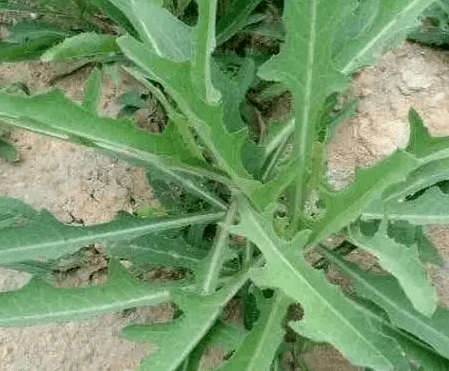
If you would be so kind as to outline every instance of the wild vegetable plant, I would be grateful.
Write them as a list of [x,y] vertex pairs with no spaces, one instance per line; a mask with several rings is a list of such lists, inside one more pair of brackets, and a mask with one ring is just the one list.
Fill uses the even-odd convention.
[[[1,264],[34,273],[30,282],[20,290],[0,294],[0,326],[19,326],[85,318],[93,315],[171,301],[178,308],[174,320],[165,324],[132,324],[122,330],[128,340],[155,343],[159,351],[143,359],[140,370],[198,370],[203,349],[218,343],[229,352],[220,370],[278,370],[283,368],[279,354],[290,345],[286,338],[332,344],[356,365],[375,370],[449,370],[449,311],[437,307],[437,295],[427,276],[423,263],[442,264],[442,260],[424,233],[423,225],[448,223],[449,137],[432,138],[414,109],[409,113],[411,131],[409,143],[369,168],[357,170],[354,181],[345,189],[334,191],[326,179],[326,146],[337,120],[332,110],[336,95],[346,90],[352,74],[361,67],[373,64],[382,52],[397,45],[417,23],[418,17],[433,0],[284,0],[282,25],[274,27],[283,40],[279,53],[271,57],[254,53],[244,56],[231,55],[219,46],[245,28],[265,33],[253,11],[260,1],[231,1],[217,21],[217,0],[164,2],[156,0],[107,0],[94,3],[120,25],[118,35],[104,35],[91,31],[71,36],[43,53],[43,60],[123,55],[130,61],[123,67],[146,86],[164,108],[169,121],[161,134],[139,129],[129,117],[115,119],[98,116],[97,110],[101,91],[101,72],[96,68],[88,79],[83,104],[74,103],[57,90],[29,96],[0,93],[0,112],[2,123],[87,145],[143,166],[166,210],[157,216],[119,214],[113,222],[92,226],[72,226],[61,223],[46,210],[38,211],[13,198],[0,197]],[[249,86],[266,81],[269,91],[291,91],[294,112],[276,127],[265,128],[265,135],[255,144],[240,110]],[[65,257],[92,243],[101,243],[109,258],[108,282],[94,286],[68,289],[53,287],[51,273]],[[184,267],[185,279],[162,284],[138,281],[132,274],[146,266]],[[347,261],[341,252],[359,248],[376,256],[386,274],[374,275]],[[219,315],[237,293],[243,299],[245,330],[230,326]],[[321,270],[325,262],[333,262],[353,280],[354,288],[344,292],[329,283]],[[309,265],[303,253],[315,246],[324,259]],[[344,241],[334,250],[326,248],[325,239],[336,234],[344,235]],[[296,302],[301,308],[296,315],[286,315]],[[193,7],[193,16],[185,16],[187,7]]]

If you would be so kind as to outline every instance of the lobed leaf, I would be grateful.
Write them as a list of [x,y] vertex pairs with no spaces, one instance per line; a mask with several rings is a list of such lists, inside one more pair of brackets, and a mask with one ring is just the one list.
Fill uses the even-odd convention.
[[183,290],[173,292],[175,302],[182,311],[182,315],[170,323],[157,325],[131,325],[124,328],[123,335],[126,339],[141,342],[150,342],[156,344],[159,348],[158,352],[145,358],[140,365],[140,371],[152,371],[156,370],[175,371],[181,364],[214,324],[222,311],[225,305],[248,279],[248,272],[243,272],[230,280],[227,284],[211,296],[202,296]]
[[0,326],[5,327],[49,323],[84,319],[113,311],[118,311],[133,307],[154,305],[171,300],[170,292],[163,288],[154,289],[150,285],[142,283],[136,283],[132,277],[118,262],[110,261],[108,271],[108,281],[104,284],[82,288],[73,288],[67,289],[57,288],[50,284],[33,277],[28,284],[18,291],[0,293]]
[[277,292],[271,299],[261,303],[261,314],[254,328],[246,338],[244,343],[224,366],[219,368],[220,371],[231,371],[235,370],[244,371],[249,371],[268,370],[279,346],[283,340],[284,332],[282,325],[288,307],[292,300],[281,292]]
[[391,156],[379,162],[370,168],[356,171],[356,177],[353,183],[349,187],[337,192],[325,191],[324,197],[325,205],[325,214],[315,225],[309,241],[309,246],[319,242],[329,234],[337,232],[350,223],[359,217],[362,210],[386,188],[391,185],[402,181],[417,164],[417,160],[412,156],[400,150],[398,150]]
[[383,269],[391,273],[399,282],[402,288],[416,310],[426,316],[431,317],[437,306],[438,297],[435,289],[429,282],[426,270],[420,261],[418,247],[414,241],[408,245],[396,242],[387,235],[387,219],[383,219],[380,224],[378,231],[372,236],[365,235],[361,230],[360,224],[353,224],[348,229],[351,242],[374,255],[378,258],[379,263]]
[[356,365],[385,370],[408,370],[408,365],[398,344],[390,338],[384,336],[373,328],[366,316],[360,311],[336,288],[328,284],[324,276],[307,265],[301,250],[307,243],[309,231],[305,230],[297,234],[291,242],[282,241],[276,234],[271,223],[272,211],[268,210],[264,215],[256,214],[245,201],[241,200],[239,212],[241,219],[240,224],[231,228],[231,232],[244,236],[256,244],[263,254],[266,261],[266,268],[253,271],[252,277],[258,285],[278,288],[303,306],[305,314],[303,320],[291,324],[292,328],[302,335],[319,342],[329,342],[335,346]]
[[284,47],[279,54],[273,57],[260,67],[258,75],[266,80],[279,81],[292,92],[293,96],[295,116],[295,127],[293,149],[292,155],[297,162],[298,169],[291,202],[294,225],[298,222],[300,213],[306,198],[306,185],[311,159],[312,147],[317,138],[316,126],[319,120],[319,115],[327,96],[336,91],[344,90],[347,84],[347,78],[334,69],[331,59],[330,41],[336,31],[336,27],[350,10],[355,6],[355,2],[344,0],[329,2],[322,2],[318,0],[292,0],[286,3],[285,12],[285,20],[287,33]]
[[393,325],[405,330],[411,334],[426,342],[444,357],[449,358],[449,310],[437,309],[431,318],[425,316],[415,310],[396,281],[392,276],[377,276],[365,272],[353,264],[347,262],[331,251],[327,251],[326,256],[331,258],[346,273],[351,277],[359,288],[359,293],[384,309],[387,313]]
[[353,73],[360,67],[375,64],[383,51],[397,47],[406,37],[407,33],[418,23],[418,17],[434,0],[364,0],[360,2],[359,8],[353,14],[349,14],[341,24],[340,30],[333,35],[332,39],[335,40],[332,51],[332,60],[336,68],[345,75]]
[[212,222],[223,217],[223,213],[202,214],[162,219],[140,219],[121,216],[111,222],[87,227],[67,225],[56,220],[47,210],[35,211],[20,201],[11,198],[0,197],[0,229],[2,233],[2,244],[0,248],[0,263],[5,264],[30,260],[54,259],[75,251],[84,246],[96,242],[102,242],[128,240],[151,233],[180,228],[191,224]]
[[42,94],[29,97],[21,97],[0,93],[0,120],[13,126],[64,139],[82,139],[83,143],[92,145],[126,158],[130,158],[142,164],[153,163],[159,166],[164,159],[172,161],[177,164],[184,163],[199,164],[197,160],[193,160],[189,151],[184,149],[184,142],[171,122],[162,135],[139,130],[131,120],[123,119],[100,118],[67,99],[61,91],[54,90]]

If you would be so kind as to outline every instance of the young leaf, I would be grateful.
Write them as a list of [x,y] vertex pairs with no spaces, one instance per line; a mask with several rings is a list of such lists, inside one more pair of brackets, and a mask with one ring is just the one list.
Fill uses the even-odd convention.
[[97,114],[99,104],[101,100],[102,76],[101,72],[97,69],[94,69],[90,75],[86,83],[84,94],[83,102],[82,106],[88,111],[94,114]]
[[161,288],[155,289],[148,284],[136,283],[133,278],[119,263],[112,260],[109,264],[108,273],[108,281],[104,284],[81,288],[61,289],[38,279],[34,278],[25,286],[18,291],[0,293],[0,326],[19,326],[84,319],[112,311],[118,311],[133,307],[141,306],[154,305],[171,300],[170,292],[166,289]]
[[0,227],[2,234],[2,245],[0,249],[0,262],[5,264],[36,259],[41,260],[54,259],[75,251],[84,246],[94,242],[101,242],[127,240],[153,232],[175,229],[192,224],[212,222],[223,217],[224,213],[212,213],[162,219],[140,219],[129,217],[118,217],[112,222],[87,227],[66,225],[56,220],[47,210],[35,211],[20,201],[10,198],[0,197]]
[[248,271],[233,278],[223,287],[212,296],[200,296],[181,289],[173,293],[175,302],[182,311],[182,315],[171,323],[156,325],[131,325],[124,328],[123,335],[126,339],[141,342],[150,342],[156,344],[159,348],[158,352],[145,358],[141,363],[140,371],[175,371],[178,367],[206,334],[215,322],[226,304],[248,279]]
[[306,230],[298,233],[290,243],[278,238],[271,222],[272,216],[272,210],[268,210],[264,215],[256,214],[250,206],[242,199],[239,206],[241,221],[239,225],[231,227],[231,232],[246,237],[256,244],[263,254],[266,261],[266,268],[253,271],[252,277],[258,285],[277,287],[294,300],[303,306],[305,314],[302,320],[291,325],[298,333],[319,342],[325,341],[334,345],[356,365],[391,371],[397,369],[408,370],[408,365],[398,345],[391,339],[385,337],[374,329],[367,318],[335,287],[329,285],[322,273],[315,270],[308,266],[302,254],[302,249],[307,243],[309,231]]
[[406,331],[431,345],[434,349],[444,357],[449,358],[449,310],[437,309],[431,318],[429,318],[417,312],[407,298],[395,279],[391,276],[375,276],[363,271],[355,265],[345,261],[339,256],[331,251],[326,251],[326,256],[330,258],[337,263],[340,268],[351,277],[359,288],[358,293],[382,307],[387,313],[392,324]]
[[281,292],[277,292],[272,298],[268,299],[261,303],[261,314],[256,325],[249,335],[245,338],[245,342],[225,365],[218,370],[223,371],[232,371],[236,370],[243,371],[249,371],[268,370],[272,362],[277,350],[283,339],[284,331],[282,324],[287,312],[288,305],[292,303],[291,299]]
[[387,227],[388,223],[387,219],[383,219],[380,224],[377,232],[372,237],[364,235],[359,224],[354,224],[349,227],[349,237],[352,243],[373,254],[377,257],[382,268],[391,273],[399,282],[406,295],[412,303],[415,309],[427,317],[431,317],[437,306],[438,297],[435,288],[431,286],[427,276],[427,273],[420,261],[418,247],[416,243],[408,245],[396,242],[387,235]]
[[77,58],[87,58],[103,56],[109,56],[116,53],[120,50],[116,42],[116,37],[111,35],[101,35],[91,32],[89,33],[83,33],[66,39],[61,43],[49,49],[42,55],[41,60],[46,61],[58,61]]
[[[360,2],[358,11],[348,15],[340,27],[353,30],[343,32],[350,36],[342,40],[342,31],[336,32],[334,36],[337,41],[336,47],[333,48],[332,59],[336,68],[344,74],[348,75],[354,72],[360,67],[375,64],[379,56],[387,49],[391,49],[398,45],[406,37],[407,33],[414,25],[418,24],[418,17],[434,0],[364,0]],[[365,13],[368,15],[366,22],[359,22],[358,18]]]

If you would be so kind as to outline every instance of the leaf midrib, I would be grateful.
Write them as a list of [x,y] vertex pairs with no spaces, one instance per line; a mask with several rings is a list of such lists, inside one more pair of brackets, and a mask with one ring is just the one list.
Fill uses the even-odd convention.
[[[348,327],[353,329],[353,330],[370,348],[374,350],[376,354],[380,354],[387,362],[389,364],[391,364],[390,360],[382,355],[374,345],[370,342],[345,318],[340,316],[338,311],[334,309],[332,305],[320,294],[316,291],[312,285],[297,272],[290,262],[276,247],[276,245],[260,226],[260,225],[254,217],[252,213],[247,213],[258,230],[258,233],[262,236],[264,236],[264,238],[272,248],[271,249],[274,254],[277,255],[278,259],[282,263],[311,290],[326,306],[328,308],[343,322],[347,324]],[[259,245],[259,248],[263,251]]]

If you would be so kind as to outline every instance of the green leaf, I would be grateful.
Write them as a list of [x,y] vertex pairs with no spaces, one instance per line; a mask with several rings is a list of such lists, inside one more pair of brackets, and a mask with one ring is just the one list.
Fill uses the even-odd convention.
[[132,260],[134,264],[146,266],[153,266],[157,267],[161,266],[184,267],[193,271],[197,270],[200,263],[207,255],[207,251],[201,249],[186,242],[186,241],[181,235],[171,236],[165,233],[151,233],[141,237],[119,243],[110,244],[105,246],[105,250],[109,256],[130,260]]
[[223,213],[200,214],[176,218],[156,219],[138,219],[130,217],[118,217],[112,222],[87,227],[66,225],[56,220],[52,214],[45,210],[37,212],[18,200],[2,197],[0,201],[0,226],[2,234],[2,246],[0,250],[0,261],[4,264],[35,259],[39,260],[54,259],[75,251],[84,246],[94,242],[102,242],[127,240],[153,232],[175,229],[192,224],[210,222],[224,217]]
[[410,139],[406,150],[414,155],[419,159],[423,159],[428,162],[437,159],[445,158],[449,157],[449,137],[432,137],[418,114],[414,109],[410,109],[409,114],[409,119],[411,127]]
[[394,338],[401,346],[407,354],[415,363],[417,362],[421,368],[420,370],[425,371],[445,371],[449,369],[449,360],[443,357],[431,349],[428,349],[428,347],[421,346],[415,341],[411,340],[410,336],[405,336],[402,334],[387,327],[382,330],[389,336]]
[[246,237],[256,244],[263,254],[266,261],[266,267],[253,271],[252,277],[259,286],[277,287],[304,307],[305,316],[301,321],[290,324],[299,334],[319,342],[328,342],[335,346],[356,365],[385,370],[408,370],[408,366],[397,343],[376,331],[371,325],[367,317],[361,312],[335,287],[328,284],[322,273],[315,270],[308,266],[302,254],[302,249],[307,243],[309,231],[303,231],[298,233],[290,243],[280,239],[276,234],[271,223],[273,210],[268,210],[264,215],[256,214],[245,201],[241,199],[239,211],[241,219],[240,224],[231,228],[231,232]]
[[111,1],[107,0],[90,0],[91,3],[95,5],[109,17],[112,20],[117,24],[121,26],[127,32],[132,36],[136,38],[140,38],[137,32],[127,17],[114,5],[113,5]]
[[[332,59],[336,68],[344,74],[348,75],[354,72],[360,67],[375,64],[378,58],[385,50],[394,48],[404,39],[411,28],[418,24],[418,17],[426,7],[431,4],[434,0],[362,0],[356,12],[347,16],[340,26],[344,31],[338,30],[332,38],[336,42],[332,49]],[[347,36],[343,40],[342,36]]]
[[14,61],[31,59],[40,57],[44,52],[55,44],[74,34],[73,32],[47,24],[43,22],[19,22],[11,27],[10,32],[11,33],[8,39],[0,43],[0,60],[5,61]]
[[188,62],[178,63],[159,57],[147,47],[128,36],[118,38],[118,43],[126,55],[154,79],[161,83],[175,100],[206,147],[210,150],[220,169],[226,172],[233,181],[247,191],[256,187],[257,183],[248,179],[249,175],[243,166],[241,159],[242,148],[246,140],[246,132],[229,133],[223,125],[223,110],[221,106],[207,104],[202,98],[198,96],[192,82],[185,76],[191,76],[191,67]]
[[419,191],[423,190],[441,181],[449,179],[449,157],[437,160],[429,161],[411,172],[404,182],[397,183],[385,190],[381,198],[386,201],[403,201],[408,196],[412,196]]
[[229,243],[228,239],[229,235],[228,228],[231,224],[235,216],[236,208],[235,203],[232,203],[228,210],[224,223],[224,228],[220,227],[215,239],[213,246],[210,252],[197,276],[197,277],[201,284],[200,295],[212,295],[216,290],[218,284],[220,271],[225,260],[226,252]]
[[285,12],[287,34],[284,47],[279,54],[273,57],[259,68],[259,76],[266,80],[279,81],[292,92],[293,96],[295,116],[295,127],[292,157],[297,160],[298,169],[292,197],[291,207],[293,215],[293,224],[297,224],[301,210],[306,199],[306,184],[311,161],[312,147],[317,138],[316,126],[319,121],[319,115],[327,96],[336,91],[344,90],[347,84],[347,78],[334,69],[331,59],[330,41],[343,17],[354,7],[354,1],[342,0],[323,3],[317,0],[292,0],[286,3]]
[[210,347],[216,346],[226,351],[228,354],[241,346],[247,335],[245,330],[238,326],[225,324],[223,321],[218,320],[203,339],[198,344],[190,354],[187,360],[186,359],[187,364],[186,368],[180,370],[191,371],[198,371],[199,369],[201,359],[205,351]]
[[87,58],[103,56],[109,56],[118,52],[119,52],[119,48],[116,42],[116,36],[108,35],[101,35],[91,32],[83,33],[66,39],[61,43],[46,51],[41,58],[42,61],[59,61],[77,58]]
[[212,296],[202,296],[180,289],[173,293],[175,302],[183,313],[171,323],[156,325],[131,325],[124,328],[123,335],[126,339],[141,342],[150,342],[156,344],[159,348],[158,352],[145,358],[142,362],[139,371],[146,371],[155,370],[174,371],[178,367],[206,334],[216,321],[225,305],[248,279],[248,273],[244,272],[233,278]]
[[133,14],[134,25],[139,32],[143,42],[152,46],[153,50],[161,57],[179,61],[183,61],[190,60],[193,53],[196,29],[189,26],[182,22],[167,10],[153,1],[131,0],[130,2]]
[[227,41],[236,33],[246,25],[249,17],[253,12],[261,1],[262,0],[251,0],[243,1],[235,0],[229,5],[229,10],[223,15],[220,18],[217,22],[217,33],[216,40],[217,46],[222,44]]
[[246,338],[244,343],[227,363],[218,370],[222,371],[232,371],[236,370],[243,371],[249,371],[268,370],[279,346],[283,340],[284,330],[282,327],[283,321],[286,315],[288,306],[292,302],[290,298],[285,295],[281,292],[277,292],[271,299],[267,299],[261,303],[261,315],[254,328]]
[[406,201],[394,201],[383,203],[374,201],[366,208],[362,211],[362,219],[366,220],[373,219],[380,219],[386,216],[391,220],[404,220],[414,225],[448,224],[449,220],[449,216],[447,212],[449,205],[449,195],[442,192],[438,185],[428,189],[421,195],[418,198]]
[[101,100],[102,78],[102,74],[98,69],[94,69],[90,75],[86,83],[84,94],[83,102],[82,106],[88,111],[94,114],[97,114],[99,104]]
[[428,279],[427,273],[420,261],[418,247],[414,241],[407,245],[396,242],[387,235],[387,229],[388,221],[384,218],[380,224],[378,231],[372,236],[363,235],[360,224],[354,224],[349,227],[349,237],[351,242],[374,255],[378,258],[379,263],[383,269],[391,273],[399,282],[406,295],[412,303],[415,309],[427,317],[431,317],[437,306],[438,297],[435,289],[430,283]]
[[215,48],[215,25],[216,19],[217,0],[197,0],[199,7],[199,14],[197,24],[196,40],[191,67],[191,74],[192,84],[200,98],[209,104],[216,104],[220,103],[221,93],[213,86],[211,73],[213,66],[211,66],[212,53]]
[[13,25],[10,29],[10,35],[5,41],[9,43],[21,44],[36,40],[43,39],[57,39],[61,40],[67,37],[73,36],[74,33],[66,29],[61,28],[53,26],[44,22],[38,21],[31,21],[26,22],[19,22]]
[[120,156],[133,159],[144,164],[151,162],[159,166],[164,157],[178,163],[182,162],[187,163],[192,162],[190,153],[184,150],[184,144],[171,122],[162,135],[151,133],[138,129],[131,120],[125,119],[116,120],[109,118],[100,118],[85,110],[79,105],[68,100],[61,91],[54,90],[46,93],[29,97],[14,96],[0,93],[0,119],[7,124],[17,127],[64,139],[82,138],[89,143]]
[[407,298],[395,279],[391,276],[381,276],[370,274],[362,270],[353,264],[346,262],[334,252],[326,251],[326,256],[330,258],[337,263],[340,268],[351,277],[359,288],[358,292],[384,309],[387,313],[393,325],[405,330],[411,334],[426,342],[444,357],[449,358],[449,310],[437,309],[431,318],[429,318],[417,312]]
[[[214,85],[221,91],[223,98],[223,122],[228,131],[233,132],[241,130],[245,127],[245,123],[242,119],[240,111],[240,105],[245,99],[247,91],[255,78],[255,65],[253,60],[249,58],[240,58],[236,57],[221,65],[222,60],[218,59],[218,63],[220,63],[220,68],[213,68],[211,72]],[[228,66],[228,64],[234,64],[238,66],[238,70],[232,78],[225,70]]]
[[412,29],[408,36],[409,39],[418,42],[435,46],[442,46],[445,44],[449,43],[449,3],[444,0],[436,1],[423,12],[420,17],[422,22],[419,26],[414,29]]
[[319,242],[331,233],[336,233],[350,223],[357,219],[364,208],[374,199],[381,194],[384,189],[393,184],[402,181],[415,166],[417,162],[415,158],[403,151],[397,150],[394,154],[371,167],[367,169],[357,169],[355,181],[349,187],[337,192],[332,192],[328,190],[324,190],[325,214],[315,225],[308,245],[312,245]]
[[168,290],[160,288],[156,290],[147,284],[136,283],[130,274],[118,262],[110,261],[108,271],[108,281],[104,284],[82,288],[73,288],[67,289],[57,288],[50,284],[34,278],[28,284],[18,291],[0,293],[0,326],[4,327],[11,326],[19,326],[77,320],[88,318],[112,311],[118,311],[133,307],[141,306],[154,305],[170,300],[171,296]]

